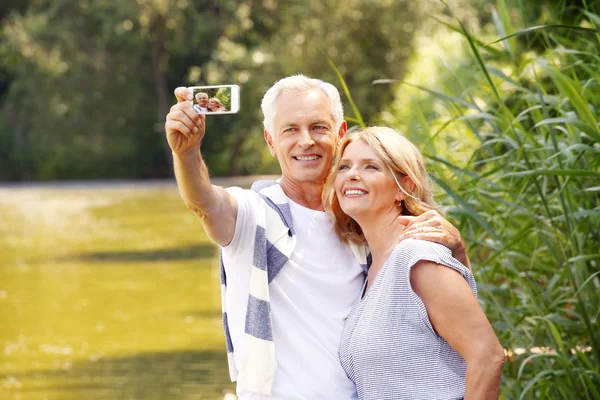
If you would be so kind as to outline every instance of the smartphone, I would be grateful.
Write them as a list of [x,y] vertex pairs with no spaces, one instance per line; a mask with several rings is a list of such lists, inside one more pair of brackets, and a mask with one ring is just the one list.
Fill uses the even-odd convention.
[[187,87],[192,91],[193,97],[192,103],[195,111],[200,114],[231,114],[239,112],[240,100],[240,93],[239,86],[235,85],[217,85],[213,86],[197,86]]

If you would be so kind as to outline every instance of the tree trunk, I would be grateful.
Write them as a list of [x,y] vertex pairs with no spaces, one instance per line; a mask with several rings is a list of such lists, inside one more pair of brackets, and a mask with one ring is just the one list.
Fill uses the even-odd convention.
[[165,24],[164,17],[157,13],[154,16],[151,30],[152,46],[152,59],[153,77],[157,98],[157,126],[156,130],[163,136],[162,138],[163,148],[168,161],[171,159],[171,151],[165,138],[164,125],[169,109],[169,96],[163,65],[162,65],[165,54]]
[[236,162],[239,158],[241,151],[243,145],[245,141],[245,135],[233,141],[233,145],[231,150],[230,163],[229,176],[239,176],[241,173],[238,162]]

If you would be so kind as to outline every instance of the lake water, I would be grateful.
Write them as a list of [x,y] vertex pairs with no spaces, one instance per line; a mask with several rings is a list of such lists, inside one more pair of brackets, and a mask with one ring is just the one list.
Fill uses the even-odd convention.
[[[221,324],[220,291],[217,249],[207,238],[197,217],[185,207],[173,182],[78,184],[3,186],[0,190],[0,398],[13,400],[54,399],[62,400],[125,399],[220,399],[234,388],[228,377],[224,339]],[[240,182],[245,187],[250,180]]]

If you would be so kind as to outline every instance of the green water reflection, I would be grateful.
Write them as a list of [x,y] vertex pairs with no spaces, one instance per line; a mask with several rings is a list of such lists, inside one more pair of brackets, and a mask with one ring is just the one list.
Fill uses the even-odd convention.
[[220,295],[217,250],[208,240],[197,218],[185,208],[173,184],[0,188],[0,399],[217,399],[234,386],[228,380],[224,340],[221,328]]

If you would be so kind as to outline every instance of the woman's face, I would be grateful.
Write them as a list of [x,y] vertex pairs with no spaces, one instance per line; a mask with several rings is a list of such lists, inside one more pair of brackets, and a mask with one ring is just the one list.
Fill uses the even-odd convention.
[[211,98],[208,102],[208,104],[207,108],[213,110],[221,109],[220,108],[220,104],[216,101],[212,99]]
[[365,217],[391,212],[398,213],[399,209],[398,203],[403,197],[390,170],[365,141],[361,140],[356,140],[347,145],[342,154],[334,184],[334,188],[342,210],[360,224]]

